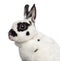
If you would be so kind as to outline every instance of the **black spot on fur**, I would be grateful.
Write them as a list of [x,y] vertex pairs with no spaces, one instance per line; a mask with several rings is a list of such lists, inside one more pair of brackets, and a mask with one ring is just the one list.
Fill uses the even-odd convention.
[[13,36],[13,37],[17,36],[16,32],[12,29],[9,31],[9,35]]
[[30,25],[32,25],[32,23],[33,22],[29,21]]
[[28,37],[30,35],[29,31],[27,31],[26,34]]
[[28,22],[22,22],[24,23],[21,22],[17,24],[17,30],[19,31],[23,31],[27,30],[30,25],[31,24],[26,23]]
[[39,50],[37,49],[33,52],[37,52]]
[[37,39],[37,41],[40,41],[40,39]]

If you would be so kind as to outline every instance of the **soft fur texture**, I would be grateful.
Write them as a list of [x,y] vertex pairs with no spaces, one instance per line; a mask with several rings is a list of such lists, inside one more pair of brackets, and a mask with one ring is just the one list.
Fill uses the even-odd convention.
[[[35,24],[36,13],[36,9],[35,4],[34,4],[30,11],[29,11],[27,6],[29,6],[29,5],[25,5],[25,6],[24,10],[25,8],[24,15],[26,14],[25,19],[24,20],[20,20],[14,23],[12,27],[12,28],[14,32],[13,33],[17,32],[15,33],[18,35],[13,37],[10,30],[9,35],[9,39],[13,40],[14,42],[15,40],[15,44],[19,47],[20,56],[22,59],[22,61],[60,61],[60,48],[58,44],[52,39],[51,38],[44,35],[39,32],[36,31]],[[17,30],[18,25],[16,24],[20,23],[24,23],[23,22],[30,24],[31,24],[26,30],[20,31]],[[20,27],[21,30],[21,26],[22,26],[22,30],[23,29],[23,25],[22,24]],[[26,11],[27,9],[28,11],[28,12]],[[28,35],[25,34],[28,33]]]

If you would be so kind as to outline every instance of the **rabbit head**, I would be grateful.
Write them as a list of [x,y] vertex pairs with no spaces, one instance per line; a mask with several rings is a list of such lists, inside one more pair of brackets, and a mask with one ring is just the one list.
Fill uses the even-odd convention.
[[13,40],[11,41],[19,42],[23,42],[27,41],[31,39],[37,34],[35,26],[35,22],[36,14],[36,10],[35,3],[30,10],[29,12],[29,5],[27,5],[29,4],[25,5],[24,10],[24,15],[25,19],[23,20],[15,21],[17,22],[13,23],[12,27],[8,33],[9,39]]

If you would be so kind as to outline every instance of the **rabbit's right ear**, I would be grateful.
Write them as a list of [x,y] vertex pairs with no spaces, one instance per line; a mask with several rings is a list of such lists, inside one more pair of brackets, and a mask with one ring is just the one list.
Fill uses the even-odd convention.
[[31,19],[35,24],[36,14],[36,7],[34,3],[31,9],[28,14],[28,17],[26,18],[31,18]]
[[27,3],[24,8],[24,17],[27,18],[29,13],[29,5]]

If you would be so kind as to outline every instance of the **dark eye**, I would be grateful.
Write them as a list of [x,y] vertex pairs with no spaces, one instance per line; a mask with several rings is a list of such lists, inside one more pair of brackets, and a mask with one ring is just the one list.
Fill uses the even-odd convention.
[[26,25],[24,24],[20,24],[19,29],[24,30],[22,29],[26,29]]
[[19,23],[17,27],[18,32],[19,31],[23,31],[27,29],[27,25],[23,23]]

